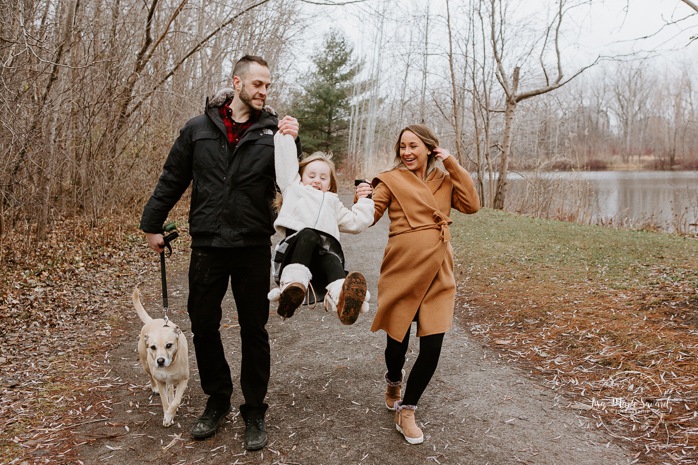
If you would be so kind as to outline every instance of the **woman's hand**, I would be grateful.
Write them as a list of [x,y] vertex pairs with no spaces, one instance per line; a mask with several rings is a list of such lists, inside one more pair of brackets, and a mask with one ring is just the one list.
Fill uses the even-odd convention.
[[363,182],[358,185],[355,190],[355,196],[357,199],[360,198],[370,198],[371,195],[373,190],[370,184]]
[[443,161],[452,155],[445,149],[440,147],[436,147],[432,151],[437,158]]

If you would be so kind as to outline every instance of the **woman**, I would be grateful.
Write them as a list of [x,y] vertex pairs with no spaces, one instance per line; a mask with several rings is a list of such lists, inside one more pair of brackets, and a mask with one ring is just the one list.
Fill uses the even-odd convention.
[[[378,309],[371,328],[374,332],[382,329],[388,334],[385,355],[387,370],[385,377],[387,384],[385,399],[387,408],[396,411],[396,428],[410,444],[421,444],[424,439],[422,431],[415,423],[415,412],[419,400],[436,370],[445,332],[452,327],[455,301],[455,285],[453,250],[450,243],[449,216],[451,207],[468,214],[477,212],[480,207],[479,199],[470,175],[448,151],[438,146],[438,138],[427,126],[411,125],[402,130],[395,146],[395,168],[377,175],[373,181],[373,198],[375,203],[374,224],[387,210],[390,220],[389,239],[385,250],[378,282]],[[403,367],[408,346],[412,321],[417,323],[416,334],[420,339],[419,354],[409,375],[402,400],[401,387],[404,375]],[[442,160],[445,170],[434,166],[437,159]]]

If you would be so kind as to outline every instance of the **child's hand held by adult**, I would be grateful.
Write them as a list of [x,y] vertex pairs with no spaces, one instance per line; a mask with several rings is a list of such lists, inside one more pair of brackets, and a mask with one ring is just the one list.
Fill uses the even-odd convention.
[[299,129],[299,124],[297,119],[289,115],[287,115],[279,121],[278,126],[280,133],[286,135],[290,135],[294,138],[298,137]]

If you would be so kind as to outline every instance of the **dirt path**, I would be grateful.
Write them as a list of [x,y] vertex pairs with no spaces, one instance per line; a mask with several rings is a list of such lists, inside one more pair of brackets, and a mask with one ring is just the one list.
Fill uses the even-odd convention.
[[[138,463],[171,464],[217,463],[234,464],[403,464],[630,464],[631,455],[593,427],[589,420],[566,407],[568,402],[516,368],[499,361],[495,352],[481,346],[456,322],[455,329],[447,334],[439,367],[416,413],[426,436],[425,444],[410,447],[394,429],[393,416],[383,405],[384,333],[370,333],[371,316],[362,318],[350,328],[340,324],[336,317],[319,309],[302,308],[293,318],[282,322],[273,309],[268,327],[272,346],[272,377],[269,389],[267,424],[270,436],[269,446],[260,452],[248,453],[241,447],[244,428],[237,407],[242,401],[237,379],[232,401],[235,408],[216,436],[204,441],[193,441],[187,432],[195,419],[203,410],[204,403],[193,353],[190,349],[192,379],[173,427],[163,429],[160,399],[151,397],[135,351],[140,322],[125,295],[123,304],[125,320],[122,334],[100,364],[111,393],[111,416],[109,421],[85,425],[74,432],[87,441],[78,449],[83,464],[129,464]],[[349,268],[364,272],[369,282],[375,311],[376,284],[387,233],[387,221],[383,221],[359,236],[342,236]],[[192,348],[186,310],[186,272],[174,269],[169,278],[171,318],[186,330]],[[239,374],[239,337],[232,299],[228,298],[224,335],[233,374]],[[143,285],[144,305],[153,314],[160,312],[159,281]],[[416,354],[410,352],[407,369],[411,367]]]

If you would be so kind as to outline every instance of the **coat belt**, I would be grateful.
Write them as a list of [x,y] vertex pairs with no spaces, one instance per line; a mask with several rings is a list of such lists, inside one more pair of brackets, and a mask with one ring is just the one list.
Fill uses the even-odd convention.
[[439,231],[440,241],[447,242],[451,240],[449,225],[452,221],[448,216],[437,210],[436,209],[433,213],[434,224],[425,224],[399,231],[392,231],[389,233],[389,237],[415,232],[422,231],[429,229],[438,229]]
[[433,213],[433,218],[440,233],[440,237],[441,241],[446,242],[450,241],[451,239],[450,229],[448,225],[451,221],[449,217],[445,215],[441,212],[436,209]]

